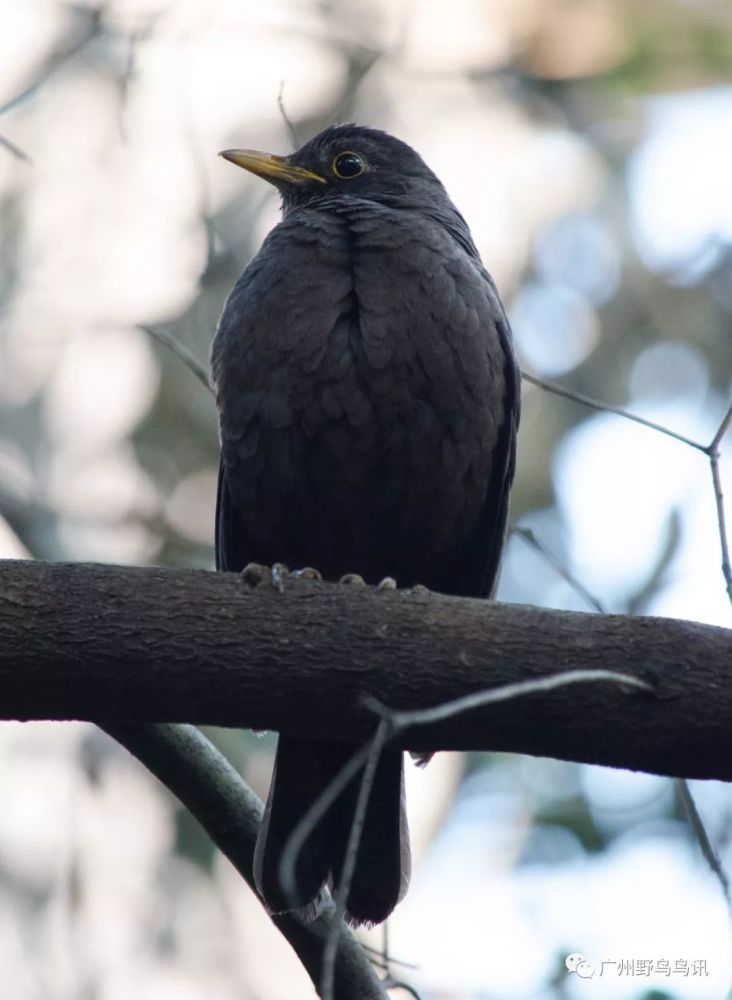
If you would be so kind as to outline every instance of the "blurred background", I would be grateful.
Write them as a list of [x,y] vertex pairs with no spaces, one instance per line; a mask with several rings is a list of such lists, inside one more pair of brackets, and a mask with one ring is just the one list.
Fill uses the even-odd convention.
[[[288,153],[294,144],[278,103],[282,103],[301,142],[332,121],[354,120],[392,131],[422,152],[462,210],[509,308],[522,365],[535,375],[651,419],[704,446],[712,439],[732,395],[732,8],[727,0],[342,0],[110,0],[103,4],[3,0],[0,17],[0,557],[211,567],[217,438],[213,396],[160,338],[172,338],[203,365],[226,293],[279,215],[271,188],[216,157],[218,149],[239,145]],[[732,981],[731,921],[719,885],[702,861],[672,780],[510,755],[444,755],[407,776],[416,865],[412,889],[390,924],[390,951],[415,968],[394,967],[426,1000],[468,998],[720,998]],[[0,725],[0,996],[17,1000],[212,1000],[313,997],[305,975],[246,887],[173,799],[120,749],[89,724]],[[551,607],[676,616],[730,625],[709,461],[697,447],[526,384],[510,538],[499,598]],[[732,869],[732,794],[724,784],[694,781],[692,789],[716,850]],[[266,793],[273,742],[245,732],[210,731],[260,794]],[[595,974],[587,979],[564,966],[569,953],[582,953]],[[730,440],[722,446],[721,474],[732,497]]]

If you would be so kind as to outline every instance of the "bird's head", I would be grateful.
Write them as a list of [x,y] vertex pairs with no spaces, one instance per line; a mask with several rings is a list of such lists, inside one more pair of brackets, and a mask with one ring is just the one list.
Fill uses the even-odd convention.
[[356,197],[383,203],[407,202],[413,205],[434,203],[435,199],[447,199],[443,186],[416,151],[407,144],[383,131],[352,124],[328,127],[290,155],[280,156],[247,149],[224,150],[221,156],[272,183],[280,191],[285,211],[303,205],[332,205],[342,198]]

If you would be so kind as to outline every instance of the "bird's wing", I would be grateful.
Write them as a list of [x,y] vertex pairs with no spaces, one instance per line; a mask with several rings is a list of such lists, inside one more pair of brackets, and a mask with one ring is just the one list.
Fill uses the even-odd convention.
[[249,561],[256,561],[256,556],[252,549],[250,541],[246,536],[242,522],[232,502],[228,488],[223,460],[221,460],[219,466],[215,526],[215,551],[216,569],[220,571],[240,572]]
[[[501,558],[506,535],[510,491],[514,476],[516,463],[516,440],[520,416],[520,370],[513,348],[509,323],[496,292],[495,299],[497,306],[495,325],[504,355],[504,372],[505,390],[503,410],[503,419],[493,451],[491,475],[478,524],[468,540],[454,580],[449,592],[459,596],[492,597],[497,587]],[[493,287],[492,279],[486,274],[487,279]]]
[[[239,398],[235,381],[250,364],[249,358],[256,340],[256,313],[252,308],[250,291],[261,279],[263,255],[253,259],[235,284],[228,297],[218,324],[212,350],[211,365],[219,409],[225,393],[228,403],[227,411],[233,408],[233,416],[220,420],[221,454],[219,468],[215,522],[215,547],[216,569],[224,571],[240,572],[248,562],[266,561],[258,551],[255,541],[247,531],[228,481],[225,457],[237,454],[247,433],[255,442],[258,431],[253,416],[253,407]],[[248,384],[241,378],[245,389]]]
[[[240,571],[249,562],[272,562],[272,553],[264,549],[258,530],[272,514],[273,505],[257,492],[262,463],[277,457],[277,439],[282,438],[287,415],[271,412],[284,406],[284,399],[268,384],[275,381],[282,365],[286,346],[279,343],[277,331],[289,329],[284,316],[273,315],[274,335],[268,336],[267,324],[262,324],[261,317],[268,306],[262,304],[264,290],[277,288],[282,276],[293,266],[287,255],[293,253],[282,233],[281,224],[270,236],[235,284],[226,301],[212,346],[211,365],[220,414],[221,457],[219,469],[215,529],[215,549],[217,570]],[[256,519],[246,522],[241,510],[256,511]],[[274,428],[263,427],[262,413],[270,415]],[[262,446],[261,437],[267,434],[266,447]]]
[[499,330],[506,355],[505,375],[506,383],[505,414],[495,451],[495,470],[483,510],[478,532],[482,539],[483,563],[484,568],[480,594],[487,597],[494,595],[498,582],[500,562],[506,535],[510,492],[515,473],[516,461],[516,443],[520,414],[520,371],[513,349],[507,324],[501,323]]
[[501,347],[504,360],[503,371],[505,390],[503,409],[503,419],[493,451],[491,477],[478,525],[468,541],[458,570],[450,581],[448,592],[459,596],[492,597],[497,587],[501,557],[505,541],[510,492],[515,472],[516,458],[516,441],[520,416],[520,400],[521,378],[519,365],[514,350],[509,322],[495,282],[483,265],[467,224],[455,207],[450,203],[447,210],[441,205],[431,206],[425,213],[436,223],[447,231],[453,239],[474,262],[481,273],[487,289],[492,323]]

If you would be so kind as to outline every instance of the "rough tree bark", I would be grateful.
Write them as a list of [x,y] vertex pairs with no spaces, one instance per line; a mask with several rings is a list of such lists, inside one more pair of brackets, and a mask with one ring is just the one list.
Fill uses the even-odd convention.
[[732,721],[732,631],[678,620],[571,613],[440,596],[419,591],[375,593],[374,589],[286,579],[284,595],[265,584],[252,590],[235,575],[193,571],[16,562],[0,563],[0,717],[8,719],[83,719],[112,722],[195,722],[279,730],[296,735],[359,741],[373,733],[375,717],[360,701],[368,693],[395,709],[422,709],[498,685],[551,676],[570,669],[609,669],[640,678],[653,686],[652,696],[611,684],[578,685],[486,707],[399,734],[398,743],[412,750],[467,749],[506,750],[698,778],[732,778],[729,729]]

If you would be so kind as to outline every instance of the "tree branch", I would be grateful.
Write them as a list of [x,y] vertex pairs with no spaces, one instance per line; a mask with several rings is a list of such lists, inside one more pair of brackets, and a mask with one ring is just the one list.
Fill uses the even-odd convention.
[[400,733],[396,745],[423,752],[444,749],[505,750],[697,778],[732,778],[730,753],[732,630],[670,619],[570,613],[429,594],[421,589],[393,592],[286,578],[284,595],[265,584],[253,590],[235,575],[208,572],[0,561],[0,713],[3,718],[146,722],[185,721],[278,730],[293,735],[362,742],[374,732],[375,718],[362,699],[370,693],[394,711],[422,710],[502,685],[552,677],[569,670],[613,670],[647,682],[656,694],[636,692],[612,683],[578,684],[433,720]]

